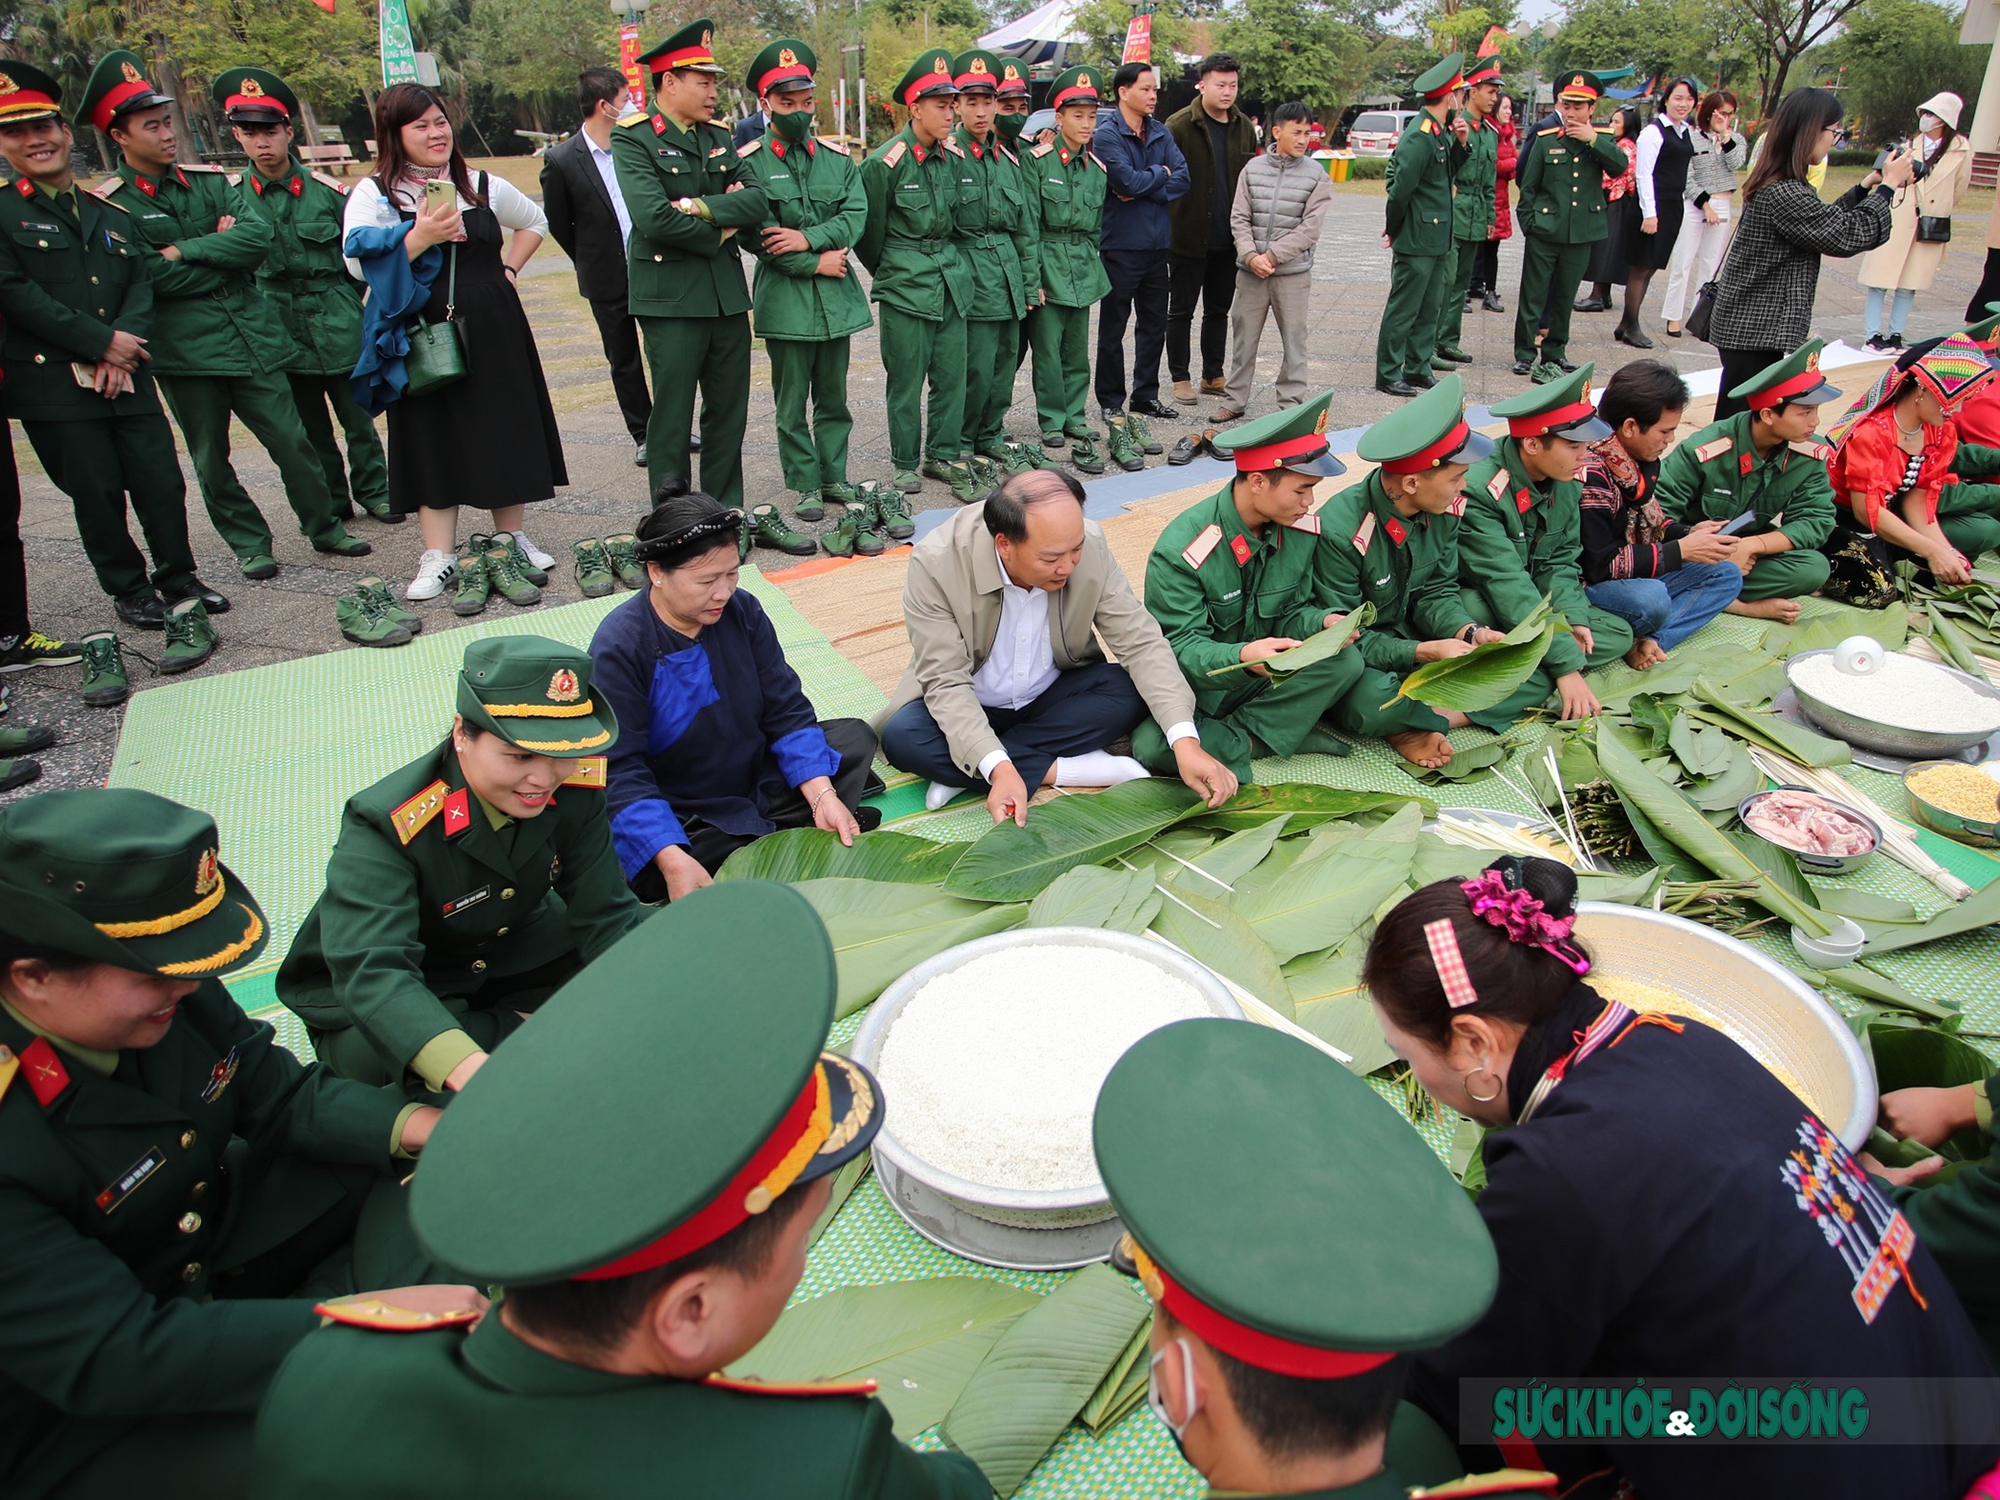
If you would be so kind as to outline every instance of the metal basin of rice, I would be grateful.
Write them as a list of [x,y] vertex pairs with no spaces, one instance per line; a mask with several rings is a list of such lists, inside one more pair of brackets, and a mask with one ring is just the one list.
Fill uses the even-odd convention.
[[1985,681],[1947,665],[1932,663],[1923,664],[1957,679],[1993,702],[1994,714],[1991,726],[1974,731],[1926,731],[1876,722],[1823,702],[1798,685],[1795,669],[1806,660],[1834,655],[1832,649],[1803,652],[1786,661],[1786,675],[1802,712],[1815,728],[1862,749],[1905,759],[1916,759],[1950,756],[1984,742],[2000,730],[2000,691]]
[[1840,1014],[1791,970],[1722,933],[1674,915],[1613,903],[1581,902],[1576,932],[1594,958],[1593,977],[1624,978],[1668,990],[1688,1004],[1684,1014],[1721,1030],[1800,1095],[1851,1151],[1864,1145],[1879,1112],[1873,1065]]

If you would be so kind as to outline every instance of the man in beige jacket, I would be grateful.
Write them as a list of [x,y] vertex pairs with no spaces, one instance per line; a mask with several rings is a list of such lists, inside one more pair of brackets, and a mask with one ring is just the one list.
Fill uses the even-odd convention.
[[966,507],[917,545],[906,580],[902,605],[912,648],[912,665],[876,725],[889,763],[932,781],[926,805],[937,809],[963,789],[988,786],[986,805],[996,823],[1010,816],[1024,826],[1032,790],[1044,785],[1103,786],[1148,775],[1138,762],[1105,749],[1151,714],[1166,733],[1181,779],[1213,808],[1235,795],[1237,778],[1199,746],[1193,696],[1157,623],[1134,595],[1097,526],[1084,520],[1082,486],[1062,471],[1042,470],[1012,476],[979,507]]

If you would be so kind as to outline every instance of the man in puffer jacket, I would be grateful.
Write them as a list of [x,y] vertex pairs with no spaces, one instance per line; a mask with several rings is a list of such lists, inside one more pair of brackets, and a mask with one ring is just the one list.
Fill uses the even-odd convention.
[[1275,314],[1283,349],[1276,393],[1281,408],[1299,404],[1306,395],[1306,360],[1311,272],[1315,249],[1331,197],[1328,174],[1305,156],[1312,116],[1305,105],[1296,101],[1280,105],[1274,112],[1268,151],[1250,160],[1239,177],[1230,220],[1238,267],[1231,317],[1232,363],[1216,421],[1233,421],[1247,410],[1253,385],[1258,347],[1268,311]]

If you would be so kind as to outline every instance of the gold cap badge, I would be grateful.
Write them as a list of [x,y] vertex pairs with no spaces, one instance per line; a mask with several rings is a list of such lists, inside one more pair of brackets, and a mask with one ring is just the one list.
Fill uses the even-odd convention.
[[1088,73],[1081,73],[1078,80],[1079,86],[1086,87],[1093,87],[1092,80]]
[[1323,435],[1326,430],[1328,415],[1328,411],[1323,408],[1317,417],[1314,429],[1315,435]]
[[974,58],[970,66],[970,72],[975,75],[985,75],[989,70],[984,58]]
[[791,48],[784,48],[779,52],[778,60],[780,67],[789,67],[796,66],[798,61],[796,53]]
[[1820,355],[1819,351],[1814,351],[1808,355],[1806,366],[1809,371],[1818,371],[1820,364]]
[[198,860],[195,885],[197,896],[205,896],[215,889],[219,879],[218,854],[216,849],[208,848],[203,851]]
[[1586,378],[1581,384],[1580,395],[1580,400],[1585,403],[1590,403],[1592,396],[1592,387],[1590,379]]
[[712,31],[704,30],[701,36],[701,45],[708,48],[712,43]]
[[144,81],[142,74],[131,62],[121,64],[122,76],[127,83],[140,83]]
[[1021,75],[1016,65],[1010,62],[1003,65],[1003,81],[1018,81]]
[[551,702],[566,703],[577,701],[581,696],[581,689],[576,673],[570,668],[560,668],[551,677],[547,691],[547,697]]
[[0,71],[0,94],[6,94],[19,91],[19,84],[9,75]]
[[951,70],[948,57],[941,55],[934,59],[933,73],[939,75],[949,75]]
[[239,92],[246,97],[261,97],[265,94],[261,85],[255,78],[247,76],[240,81]]

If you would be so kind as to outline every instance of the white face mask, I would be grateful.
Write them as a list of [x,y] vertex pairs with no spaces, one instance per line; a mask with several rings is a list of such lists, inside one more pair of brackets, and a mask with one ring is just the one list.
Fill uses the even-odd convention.
[[1920,131],[1927,134],[1937,128],[1941,122],[1938,116],[1928,112],[1920,112],[1918,121]]
[[1196,1411],[1197,1395],[1191,1348],[1185,1339],[1175,1338],[1174,1345],[1180,1349],[1183,1375],[1182,1397],[1187,1419],[1178,1425],[1173,1422],[1158,1385],[1160,1366],[1167,1354],[1163,1349],[1152,1356],[1149,1365],[1147,1401],[1151,1412],[1169,1431],[1178,1446]]

